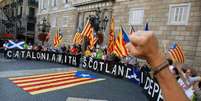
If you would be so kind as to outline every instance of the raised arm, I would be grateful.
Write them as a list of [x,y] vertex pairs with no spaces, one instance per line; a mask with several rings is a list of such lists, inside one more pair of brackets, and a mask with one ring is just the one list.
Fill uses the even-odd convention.
[[[127,44],[127,48],[130,54],[146,60],[151,67],[151,69],[156,69],[159,65],[163,64],[166,59],[164,55],[165,54],[161,52],[158,45],[158,41],[156,37],[153,32],[149,31],[145,31],[147,32],[137,32],[133,34],[129,35],[131,42]],[[162,90],[165,101],[188,101],[188,99],[181,88],[179,86],[174,77],[171,73],[168,68],[168,66],[166,66],[166,67],[158,72],[155,76],[158,81],[160,86]]]

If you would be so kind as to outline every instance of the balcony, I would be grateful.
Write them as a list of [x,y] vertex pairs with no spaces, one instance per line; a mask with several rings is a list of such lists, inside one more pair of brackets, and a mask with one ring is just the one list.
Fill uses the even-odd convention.
[[91,4],[100,2],[113,1],[115,0],[72,0],[72,5],[76,7],[79,6]]

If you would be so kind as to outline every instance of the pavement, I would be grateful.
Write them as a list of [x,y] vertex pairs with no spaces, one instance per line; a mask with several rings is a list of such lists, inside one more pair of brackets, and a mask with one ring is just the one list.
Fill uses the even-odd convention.
[[105,80],[103,81],[91,83],[84,84],[67,88],[57,90],[39,94],[33,95],[24,91],[23,89],[16,86],[9,78],[14,77],[19,77],[23,76],[34,75],[50,73],[60,72],[76,70],[82,70],[71,66],[69,66],[58,64],[40,61],[20,60],[9,60],[2,58],[0,58],[0,101],[149,101],[143,93],[143,89],[138,86],[127,80],[115,78],[110,76],[92,72],[90,71],[86,71],[89,73],[95,75],[99,78],[104,78]]

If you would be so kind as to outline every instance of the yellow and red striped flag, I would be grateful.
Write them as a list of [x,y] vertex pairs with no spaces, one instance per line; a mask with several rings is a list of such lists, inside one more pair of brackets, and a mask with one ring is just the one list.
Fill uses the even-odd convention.
[[112,53],[114,49],[115,40],[115,36],[114,32],[115,28],[114,17],[112,17],[111,21],[109,34],[108,47],[107,49],[108,53]]
[[58,47],[61,43],[63,38],[63,36],[60,31],[60,29],[58,29],[57,32],[54,37],[53,41],[54,47]]
[[32,95],[49,92],[52,91],[68,88],[84,84],[92,83],[95,82],[105,80],[104,78],[96,78],[96,76],[94,75],[89,74],[83,71],[70,71],[66,72],[63,72],[53,73],[37,75],[21,77],[9,78],[9,80],[10,80],[19,87],[23,89],[24,91],[29,93]]
[[97,39],[94,35],[94,31],[92,27],[91,27],[87,37],[89,40],[90,46],[89,44],[90,49],[93,49],[97,41]]
[[80,32],[77,32],[74,37],[73,39],[73,43],[76,44],[81,44],[82,40],[82,37]]
[[81,34],[83,36],[89,37],[90,35],[91,30],[92,26],[89,20],[88,20]]
[[179,45],[180,44],[174,43],[173,43],[170,48],[168,52],[170,55],[173,61],[178,63],[182,63],[182,65],[185,61],[185,58],[184,53],[182,49]]
[[82,38],[87,37],[89,40],[89,46],[91,50],[92,48],[93,50],[95,43],[96,45],[97,39],[94,35],[94,30],[89,20],[88,20],[81,34]]
[[121,57],[128,56],[128,52],[126,48],[126,41],[124,41],[123,33],[124,35],[125,31],[122,29],[124,28],[122,28],[118,35],[116,41],[115,39],[114,53],[119,57]]

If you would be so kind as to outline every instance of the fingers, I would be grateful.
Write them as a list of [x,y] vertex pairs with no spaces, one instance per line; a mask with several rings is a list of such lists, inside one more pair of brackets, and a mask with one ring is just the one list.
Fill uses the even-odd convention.
[[137,32],[133,33],[135,34],[131,33],[133,34],[129,34],[129,40],[130,38],[132,45],[133,43],[136,47],[136,45],[141,45],[145,44],[147,40],[153,37],[153,32],[151,31],[139,31]]
[[130,55],[136,56],[140,56],[141,54],[140,50],[136,49],[138,48],[136,47],[131,43],[127,43],[129,44],[126,44],[126,48],[127,48]]

